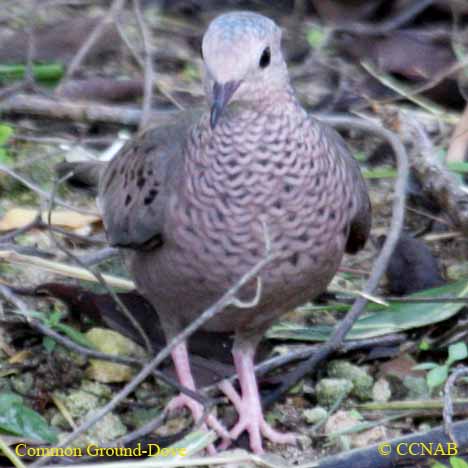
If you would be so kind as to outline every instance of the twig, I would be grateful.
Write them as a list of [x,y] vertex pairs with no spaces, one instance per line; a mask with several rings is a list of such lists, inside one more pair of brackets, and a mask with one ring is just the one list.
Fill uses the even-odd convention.
[[[405,208],[405,197],[408,172],[408,159],[405,149],[400,140],[394,133],[363,120],[350,117],[329,116],[320,118],[327,123],[337,127],[351,128],[375,134],[383,138],[389,142],[395,153],[398,166],[398,174],[395,184],[395,190],[392,217],[388,235],[377,259],[374,264],[369,278],[364,289],[365,293],[372,294],[385,271],[390,257],[397,242],[403,225]],[[295,369],[290,375],[288,381],[284,383],[264,401],[264,406],[268,407],[272,403],[307,374],[311,373],[319,363],[325,359],[342,345],[344,339],[364,309],[368,301],[362,297],[358,297],[349,311],[336,328],[327,342],[310,358]]]
[[461,230],[466,235],[468,235],[468,194],[457,181],[441,164],[434,155],[434,150],[431,142],[421,125],[417,122],[412,120],[411,122],[407,122],[416,143],[416,151],[412,152],[411,166],[414,173],[421,183],[423,191],[431,194],[448,214],[456,227]]
[[150,120],[150,117],[152,101],[154,75],[152,55],[152,48],[148,29],[141,11],[140,0],[133,0],[134,12],[143,42],[144,50],[144,92],[141,122],[140,120],[139,129],[141,130],[147,127]]
[[[142,113],[140,109],[123,106],[113,106],[90,103],[78,103],[66,100],[60,100],[33,95],[21,94],[16,94],[7,98],[0,102],[0,114],[3,115],[9,114],[30,115],[60,120],[67,120],[92,123],[112,123],[121,125],[138,126],[141,119]],[[174,117],[174,111],[159,111],[151,110],[151,120],[164,125]]]
[[139,440],[148,434],[149,434],[162,425],[167,418],[169,413],[167,406],[160,415],[146,423],[142,426],[120,438],[113,441],[113,445],[118,446],[125,446],[135,440]]
[[379,73],[371,64],[362,61],[361,64],[365,70],[382,84],[415,104],[428,112],[434,115],[439,119],[450,124],[454,124],[458,122],[459,118],[457,114],[448,111],[437,104],[422,96],[417,96],[412,90],[401,84],[395,79],[389,76]]
[[463,61],[455,63],[448,68],[440,71],[431,79],[423,84],[419,85],[409,88],[405,89],[405,95],[401,95],[388,98],[373,100],[381,105],[386,104],[393,103],[403,99],[410,99],[418,95],[430,90],[442,82],[442,81],[467,67],[468,65],[468,60],[463,60]]
[[125,4],[126,0],[114,0],[108,12],[96,26],[76,54],[70,64],[61,85],[67,80],[73,76],[95,43],[99,40],[106,29]]
[[36,228],[40,225],[41,219],[41,212],[39,209],[36,217],[29,223],[19,228],[0,237],[0,244],[4,244],[13,240],[18,236],[26,233]]
[[376,36],[388,33],[403,26],[409,22],[434,2],[434,0],[414,0],[407,8],[402,11],[397,13],[386,20],[377,24],[353,23],[350,25],[339,25],[335,27],[336,31],[353,33],[363,35]]
[[118,17],[116,17],[114,23],[119,34],[122,40],[127,47],[136,63],[143,69],[145,65],[143,60],[140,56],[128,37],[120,22]]
[[450,438],[454,442],[458,444],[459,441],[456,438],[453,426],[453,401],[451,396],[452,390],[456,382],[460,377],[468,375],[468,367],[459,367],[453,371],[447,380],[444,389],[444,405],[443,412],[444,426],[445,432]]
[[0,437],[0,450],[11,463],[17,468],[26,468],[26,467],[18,457],[10,448],[6,442],[4,441],[2,437]]
[[[0,171],[8,175],[21,183],[47,200],[50,200],[51,195],[24,177],[17,174],[14,171],[2,164],[0,164]],[[98,215],[98,213],[73,206],[64,201],[65,200],[57,199],[54,201],[59,205],[69,209],[80,213],[85,214],[96,216]]]
[[[139,372],[129,383],[114,396],[110,402],[100,409],[90,418],[60,443],[58,447],[66,447],[78,437],[92,426],[109,412],[111,411],[125,398],[159,366],[163,360],[169,356],[172,350],[176,346],[187,338],[205,323],[234,301],[239,290],[251,280],[257,276],[262,269],[276,257],[272,252],[268,251],[264,259],[259,262],[248,272],[233,286],[213,305],[206,310],[195,320],[176,336],[148,363]],[[35,462],[30,466],[34,467],[41,466],[50,458],[46,456]]]
[[[444,399],[430,399],[428,400],[400,400],[384,402],[371,402],[358,404],[356,408],[363,411],[393,411],[424,410],[437,410],[439,411],[444,408]],[[467,407],[468,403],[468,399],[457,399],[454,403]]]
[[[385,302],[390,303],[387,306],[391,303],[468,303],[468,297],[445,296],[431,297],[427,296],[427,297],[418,296],[420,297],[411,297],[405,296],[401,297],[397,296],[383,296],[382,298]],[[351,297],[340,296],[334,301],[338,304],[343,303],[348,304],[354,302],[355,298]]]
[[[12,263],[24,265],[28,267],[34,266],[59,275],[70,277],[86,281],[97,283],[95,276],[90,273],[87,269],[78,267],[55,261],[45,259],[34,256],[21,254],[11,250],[0,250],[0,261],[3,260]],[[136,288],[133,282],[129,280],[111,275],[103,274],[103,277],[108,285],[125,290],[132,290]]]
[[119,252],[118,249],[111,247],[106,247],[96,252],[80,257],[82,263],[89,267],[103,262],[118,255]]
[[[138,65],[144,70],[145,68],[145,62],[140,56],[135,48],[130,41],[127,35],[119,21],[117,17],[115,20],[115,25],[120,36],[123,41],[129,50],[133,58]],[[184,110],[184,106],[170,93],[169,93],[165,87],[161,82],[156,80],[153,84],[158,88],[162,95],[168,99],[172,104],[180,110]]]
[[35,55],[36,49],[35,37],[34,30],[34,20],[35,16],[36,0],[32,0],[31,4],[29,5],[28,12],[28,22],[26,30],[27,38],[27,46],[26,65],[24,79],[24,83],[28,89],[34,88],[35,80],[33,70],[33,63]]

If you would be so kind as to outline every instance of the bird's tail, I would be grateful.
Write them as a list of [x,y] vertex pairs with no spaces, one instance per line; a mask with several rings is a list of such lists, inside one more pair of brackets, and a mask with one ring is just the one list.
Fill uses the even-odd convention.
[[82,190],[97,196],[99,181],[106,164],[105,162],[93,161],[85,162],[66,162],[60,163],[54,168],[59,177],[64,177],[70,173],[70,177],[66,181],[68,185],[75,189]]

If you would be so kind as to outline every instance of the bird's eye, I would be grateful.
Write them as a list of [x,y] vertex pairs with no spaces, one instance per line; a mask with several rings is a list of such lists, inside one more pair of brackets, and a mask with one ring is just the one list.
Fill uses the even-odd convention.
[[259,64],[260,68],[264,69],[265,68],[270,64],[271,54],[270,47],[266,47],[263,52],[261,56]]

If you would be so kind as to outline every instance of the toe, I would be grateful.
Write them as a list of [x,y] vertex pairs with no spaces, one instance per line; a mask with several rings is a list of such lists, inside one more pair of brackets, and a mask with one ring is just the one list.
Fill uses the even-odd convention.
[[295,444],[297,440],[297,436],[292,433],[282,433],[277,431],[264,421],[262,421],[261,427],[261,431],[264,436],[268,439],[274,443],[279,444]]

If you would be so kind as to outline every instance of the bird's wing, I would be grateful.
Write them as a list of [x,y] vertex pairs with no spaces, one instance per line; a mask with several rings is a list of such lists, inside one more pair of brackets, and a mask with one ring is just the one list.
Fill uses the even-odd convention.
[[182,169],[185,143],[190,128],[195,119],[194,113],[180,113],[173,123],[160,127],[149,129],[132,140],[113,158],[104,171],[100,180],[98,201],[107,235],[110,245],[133,248],[140,248],[149,245],[153,247],[161,244],[165,210],[170,190],[174,189],[173,176]]
[[363,248],[369,236],[371,227],[372,212],[367,185],[361,173],[359,165],[357,161],[352,155],[347,145],[339,133],[329,126],[322,123],[320,123],[323,139],[328,142],[334,142],[330,149],[334,152],[334,156],[341,159],[347,167],[353,186],[352,195],[353,199],[353,211],[351,215],[351,221],[348,238],[345,249],[346,253],[354,254]]

